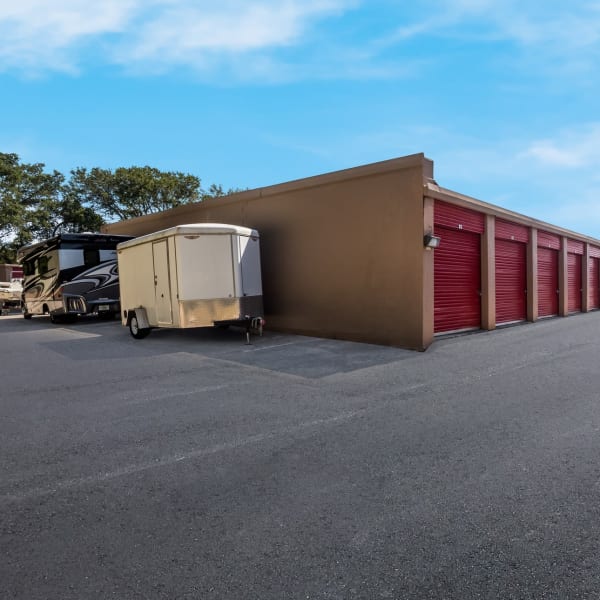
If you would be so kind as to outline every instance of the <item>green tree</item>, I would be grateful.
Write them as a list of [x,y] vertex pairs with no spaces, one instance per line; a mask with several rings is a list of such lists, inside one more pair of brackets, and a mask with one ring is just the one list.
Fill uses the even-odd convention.
[[51,173],[44,173],[44,164],[40,163],[30,164],[22,163],[18,155],[13,153],[0,153],[0,261],[5,262],[15,261],[17,248],[43,235],[52,225],[52,218],[48,209],[60,201],[64,176],[56,170]]
[[17,154],[0,154],[0,262],[14,262],[18,248],[29,242],[50,237],[60,232],[98,231],[105,221],[124,220],[166,210],[180,205],[226,195],[221,185],[212,184],[208,190],[201,190],[199,177],[178,172],[163,172],[150,166],[109,169],[93,168],[89,171],[82,167],[72,170],[68,182],[58,170],[46,174],[43,163],[30,164],[22,163]]
[[79,199],[81,203],[92,207],[108,221],[123,220],[162,211],[185,204],[201,200],[200,179],[195,176],[178,172],[163,172],[151,166],[118,168],[114,171],[108,169],[94,168],[90,170],[81,167],[73,170],[67,186],[68,194]]

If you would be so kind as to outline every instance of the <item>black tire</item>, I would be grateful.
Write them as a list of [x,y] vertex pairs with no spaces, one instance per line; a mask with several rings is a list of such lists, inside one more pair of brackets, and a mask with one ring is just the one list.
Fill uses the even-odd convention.
[[140,328],[138,322],[137,317],[134,313],[130,318],[129,323],[129,329],[132,336],[136,339],[142,339],[148,336],[150,332],[150,328]]
[[24,319],[31,320],[33,315],[29,313],[25,312],[23,314]]

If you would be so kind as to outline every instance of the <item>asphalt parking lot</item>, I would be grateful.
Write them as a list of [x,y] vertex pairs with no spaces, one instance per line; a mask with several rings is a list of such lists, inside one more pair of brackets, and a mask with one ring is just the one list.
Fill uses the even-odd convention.
[[134,340],[118,322],[85,321],[60,327],[41,317],[26,321],[18,315],[0,317],[0,599],[258,599],[585,599],[600,598],[600,312],[439,340],[426,353],[268,332],[248,346],[237,330],[156,331],[144,340]]

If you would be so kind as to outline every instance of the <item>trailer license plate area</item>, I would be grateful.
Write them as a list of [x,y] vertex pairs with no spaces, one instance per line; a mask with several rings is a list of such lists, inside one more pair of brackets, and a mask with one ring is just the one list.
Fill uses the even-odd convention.
[[110,306],[108,305],[99,305],[98,307],[98,311],[108,311],[110,308]]

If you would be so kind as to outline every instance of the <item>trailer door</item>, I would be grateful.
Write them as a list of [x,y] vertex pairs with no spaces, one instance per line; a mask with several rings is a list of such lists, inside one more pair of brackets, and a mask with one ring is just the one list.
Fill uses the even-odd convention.
[[237,235],[233,237],[234,243],[237,243],[237,251],[239,267],[240,281],[238,284],[241,289],[237,294],[241,296],[262,296],[261,269],[260,260],[259,237]]
[[152,243],[153,253],[154,275],[156,315],[158,325],[172,325],[173,321],[172,312],[169,267],[169,261],[167,245],[167,239]]

